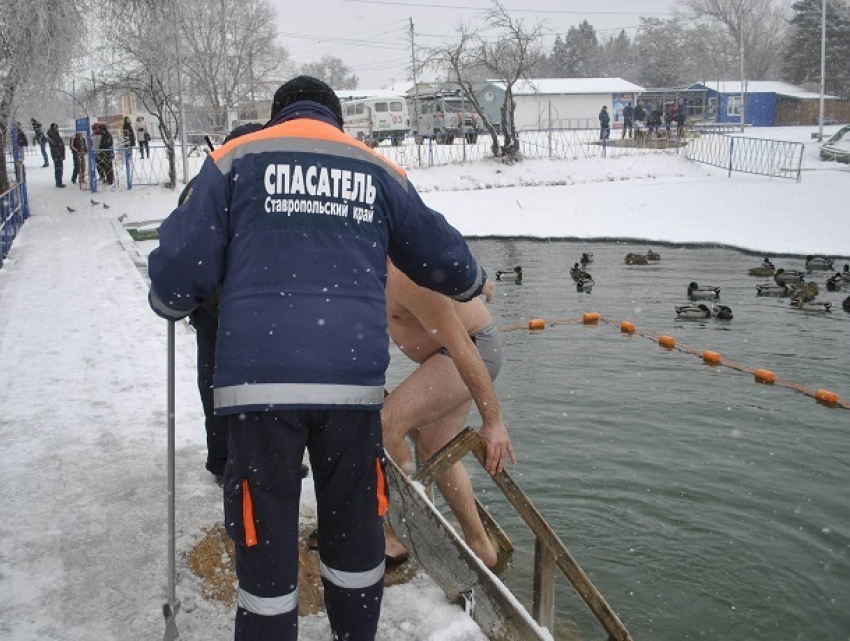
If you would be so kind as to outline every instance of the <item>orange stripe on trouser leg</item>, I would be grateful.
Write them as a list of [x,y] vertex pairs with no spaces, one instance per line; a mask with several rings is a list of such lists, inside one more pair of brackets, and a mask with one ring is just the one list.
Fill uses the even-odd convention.
[[242,479],[243,502],[242,500],[243,523],[245,534],[245,543],[248,548],[257,545],[257,538],[254,520],[253,505],[247,479]]
[[389,504],[385,478],[383,469],[380,460],[376,458],[377,491],[377,499],[378,515],[383,516],[387,513]]

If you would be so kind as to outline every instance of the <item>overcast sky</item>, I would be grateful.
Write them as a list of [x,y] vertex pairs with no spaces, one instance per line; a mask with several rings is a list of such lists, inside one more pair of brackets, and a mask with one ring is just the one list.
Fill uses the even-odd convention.
[[[458,22],[480,21],[481,10],[492,6],[488,0],[316,0],[272,0],[278,11],[279,35],[295,63],[313,62],[328,54],[341,58],[358,75],[360,88],[385,88],[394,82],[405,83],[411,59],[410,34],[410,19],[414,22],[415,39],[418,46],[434,46],[451,37]],[[585,20],[594,26],[599,37],[625,29],[630,36],[634,35],[640,16],[664,18],[670,17],[676,0],[514,0],[501,0],[511,14],[532,24],[543,21],[546,34],[544,46],[548,52],[558,34],[564,35],[569,28]]]

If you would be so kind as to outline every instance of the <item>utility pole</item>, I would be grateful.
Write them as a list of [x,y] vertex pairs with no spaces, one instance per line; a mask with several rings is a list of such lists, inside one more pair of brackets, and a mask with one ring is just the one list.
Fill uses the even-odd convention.
[[176,59],[178,91],[178,107],[180,122],[180,135],[183,178],[184,185],[189,181],[188,175],[189,171],[188,166],[187,145],[186,124],[186,120],[182,90],[182,58],[181,54],[179,29],[180,21],[177,13],[179,5],[177,0],[174,1],[175,18],[175,29]]
[[227,64],[227,23],[226,0],[221,0],[222,12],[222,27],[223,31],[222,54],[223,91],[224,113],[223,121],[224,125],[223,134],[226,134],[229,130],[229,108],[227,86],[228,65]]
[[819,127],[818,140],[822,142],[823,138],[824,111],[825,89],[825,69],[826,47],[826,18],[827,0],[822,0],[821,50],[820,88],[819,107]]
[[409,18],[410,24],[411,57],[412,59],[412,76],[414,84],[414,125],[413,130],[414,136],[414,140],[417,150],[418,163],[421,165],[421,145],[418,144],[419,134],[419,96],[417,72],[416,53],[415,55],[414,24],[412,18]]
[[741,115],[740,131],[743,133],[745,128],[746,106],[745,73],[744,48],[744,9],[742,4],[740,9],[739,20],[740,53],[741,81],[741,107],[740,111]]

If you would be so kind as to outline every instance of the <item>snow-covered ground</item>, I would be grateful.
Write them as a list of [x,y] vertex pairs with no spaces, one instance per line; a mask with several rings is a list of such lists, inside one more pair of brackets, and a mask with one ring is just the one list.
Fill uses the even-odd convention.
[[[164,629],[161,611],[166,585],[165,373],[166,369],[165,324],[148,309],[145,283],[134,262],[145,262],[117,219],[126,214],[125,222],[159,220],[172,210],[177,195],[158,186],[109,191],[92,195],[73,186],[63,190],[53,187],[52,172],[34,158],[28,161],[31,214],[0,273],[0,480],[6,496],[0,507],[0,637],[16,640],[158,639]],[[803,181],[734,175],[665,154],[563,161],[531,161],[508,167],[488,162],[409,172],[426,199],[466,235],[642,239],[656,241],[728,244],[771,255],[820,253],[843,258],[850,256],[850,227],[846,217],[850,166],[818,162],[810,128],[755,130],[757,137],[805,142]],[[177,324],[177,536],[181,639],[230,639],[233,612],[201,595],[201,586],[182,557],[221,518],[220,491],[203,467],[205,452],[203,418],[195,384],[194,336],[185,324]],[[421,575],[412,583],[387,589],[379,635],[385,641],[484,639],[469,617],[448,602],[429,578]],[[302,639],[326,638],[326,618],[317,616],[302,619]],[[305,481],[302,512],[309,519],[316,498]]]

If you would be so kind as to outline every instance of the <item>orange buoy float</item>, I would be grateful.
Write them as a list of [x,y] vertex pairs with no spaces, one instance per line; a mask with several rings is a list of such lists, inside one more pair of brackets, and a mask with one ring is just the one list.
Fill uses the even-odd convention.
[[620,326],[621,333],[626,333],[631,334],[635,333],[635,325],[632,323],[627,321],[623,321]]
[[825,405],[834,406],[838,404],[839,398],[837,393],[825,389],[821,389],[816,391],[815,397],[817,401]]
[[774,372],[764,369],[757,369],[754,375],[756,381],[762,383],[767,384],[771,384],[775,383],[776,378]]
[[600,318],[599,313],[595,312],[588,312],[583,315],[583,324],[597,324]]
[[541,330],[545,329],[545,319],[533,319],[529,321],[528,326],[529,330]]
[[707,364],[719,364],[722,362],[722,358],[720,354],[714,351],[704,350],[702,354],[703,361]]
[[671,349],[675,347],[675,341],[673,337],[665,335],[661,335],[663,336],[659,336],[658,341],[659,345],[666,348]]

